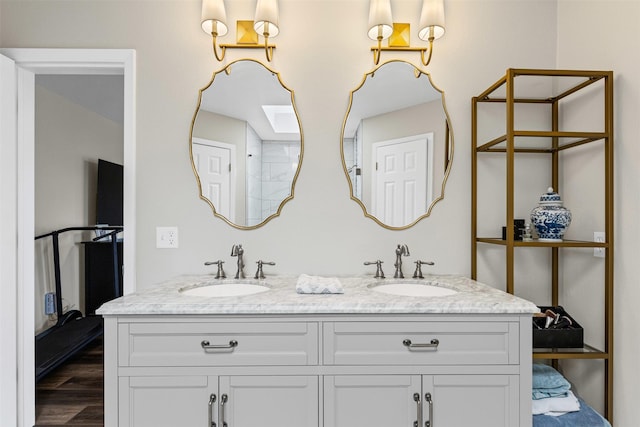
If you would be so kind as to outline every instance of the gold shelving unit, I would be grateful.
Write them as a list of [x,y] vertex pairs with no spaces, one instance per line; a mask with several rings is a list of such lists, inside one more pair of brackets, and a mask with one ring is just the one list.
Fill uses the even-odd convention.
[[[519,69],[506,69],[505,75],[478,96],[472,98],[472,231],[471,274],[473,279],[477,279],[478,267],[478,251],[485,245],[496,245],[504,247],[506,264],[506,292],[515,293],[514,280],[515,251],[521,247],[540,248],[551,252],[550,277],[552,306],[559,305],[560,265],[562,250],[566,248],[604,248],[604,341],[602,350],[588,345],[577,349],[534,349],[533,357],[537,359],[551,359],[555,366],[560,359],[599,359],[604,361],[604,415],[613,425],[613,239],[614,233],[613,218],[613,71],[594,71]],[[561,159],[559,154],[563,151],[594,142],[602,143],[604,163],[604,225],[606,242],[565,240],[561,242],[520,241],[514,240],[515,162],[516,157],[535,153],[548,155],[551,166],[551,183],[554,189],[559,192]],[[503,153],[506,164],[506,210],[503,225],[507,226],[506,239],[478,236],[478,156],[484,153]],[[575,98],[574,94],[585,92],[586,88],[603,91],[604,132],[569,132],[560,130],[561,101]],[[498,103],[504,105],[505,133],[488,141],[479,141],[479,107],[491,103]],[[538,105],[548,109],[550,130],[521,130],[515,128],[516,107],[524,104]],[[528,85],[529,93],[519,94],[515,84],[516,79],[534,79],[547,85]],[[532,194],[530,199],[535,200],[538,194]],[[545,88],[538,92],[530,88]]]

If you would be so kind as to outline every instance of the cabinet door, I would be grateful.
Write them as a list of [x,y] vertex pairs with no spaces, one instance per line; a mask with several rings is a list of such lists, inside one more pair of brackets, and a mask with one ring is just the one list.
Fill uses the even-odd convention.
[[119,421],[119,427],[144,427],[148,426],[159,427],[201,427],[209,425],[208,421],[215,404],[210,405],[211,395],[217,395],[217,376],[161,376],[133,377],[120,377],[119,382],[119,404],[120,408]]
[[[513,427],[519,425],[519,378],[515,375],[436,375],[423,377],[424,420],[428,421],[431,412],[430,427],[466,426],[483,427]],[[429,408],[427,393],[431,395],[432,412]]]
[[324,376],[324,427],[392,427],[413,426],[418,417],[419,408],[414,398],[414,394],[420,395],[421,389],[421,377],[416,375],[341,375],[339,376]]
[[319,427],[319,389],[317,376],[220,376],[219,426],[240,427],[274,426],[283,427]]

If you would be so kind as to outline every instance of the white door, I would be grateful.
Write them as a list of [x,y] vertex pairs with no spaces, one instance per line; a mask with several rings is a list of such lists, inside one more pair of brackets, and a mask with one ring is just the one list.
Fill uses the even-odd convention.
[[4,343],[0,348],[0,364],[7,368],[0,370],[0,418],[9,425],[17,425],[16,409],[19,401],[15,375],[17,371],[11,368],[17,366],[18,347],[11,343],[17,343],[18,331],[17,291],[21,287],[10,285],[17,282],[17,255],[15,237],[18,233],[16,211],[17,183],[16,179],[17,153],[17,124],[16,107],[17,103],[16,68],[14,61],[0,54],[0,159],[1,163],[0,170],[0,221],[3,225],[0,229],[0,281],[3,285],[3,295],[0,301],[0,342]]
[[118,423],[119,427],[199,427],[212,425],[209,417],[215,418],[217,414],[217,376],[138,376],[120,378],[119,403],[120,411]]
[[324,427],[390,427],[413,426],[418,419],[418,405],[414,399],[414,394],[420,395],[421,389],[421,377],[417,375],[339,375],[339,376],[324,376]]
[[288,427],[319,427],[319,417],[318,376],[221,376],[220,382],[219,426],[248,427],[269,426]]
[[[437,375],[423,377],[423,399],[426,393],[431,393],[432,414],[431,425],[438,426],[508,427],[519,426],[519,377],[515,375]],[[429,420],[429,405],[425,400],[424,413],[425,421]]]
[[233,160],[232,145],[194,138],[192,145],[193,160],[200,180],[202,195],[211,201],[218,214],[222,215],[231,220],[235,220],[235,200],[234,196],[235,192],[232,188],[234,181],[231,176],[236,172],[232,170]]
[[374,163],[372,169],[372,195],[373,215],[386,224],[393,226],[401,226],[409,224],[426,212],[428,204],[431,200],[431,186],[428,178],[430,170],[429,140],[428,135],[419,135],[412,137],[376,143],[372,145]]

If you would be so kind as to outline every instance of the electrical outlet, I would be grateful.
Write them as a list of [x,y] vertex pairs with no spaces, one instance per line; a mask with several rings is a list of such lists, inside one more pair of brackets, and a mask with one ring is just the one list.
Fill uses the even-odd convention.
[[156,248],[178,248],[178,231],[177,227],[156,227]]
[[[605,232],[594,232],[593,242],[605,243],[606,239],[606,237]],[[601,247],[598,247],[594,248],[593,256],[595,257],[604,258],[605,256],[605,248]]]
[[44,303],[44,309],[45,315],[51,315],[55,313],[56,312],[55,295],[53,292],[49,292],[45,294]]

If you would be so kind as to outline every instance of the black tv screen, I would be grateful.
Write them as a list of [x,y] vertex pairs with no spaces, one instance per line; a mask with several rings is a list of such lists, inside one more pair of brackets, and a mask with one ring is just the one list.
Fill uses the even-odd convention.
[[96,214],[96,224],[106,224],[112,226],[123,226],[123,166],[118,164],[99,159],[98,164],[97,191]]

